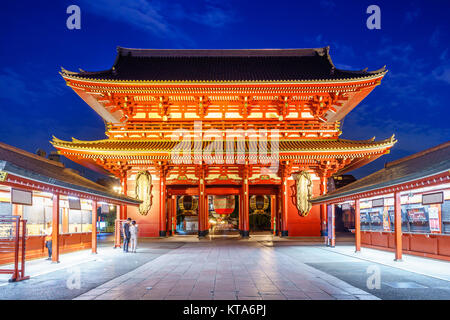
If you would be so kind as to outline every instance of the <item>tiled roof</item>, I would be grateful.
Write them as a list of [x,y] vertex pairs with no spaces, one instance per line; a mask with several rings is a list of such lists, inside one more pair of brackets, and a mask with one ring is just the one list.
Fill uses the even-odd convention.
[[140,202],[133,198],[122,196],[112,193],[105,187],[79,175],[69,169],[64,167],[60,162],[53,161],[14,147],[8,145],[0,142],[0,170],[47,184],[54,185],[60,187],[73,189],[81,192],[93,194],[103,197],[112,198],[118,201],[122,201],[126,202],[139,204]]
[[258,49],[236,50],[169,50],[147,49],[128,49],[119,47],[115,63],[111,69],[97,72],[71,72],[63,69],[62,76],[83,79],[113,81],[153,81],[157,82],[180,81],[208,82],[225,81],[235,82],[252,81],[274,82],[279,81],[309,81],[332,80],[348,80],[374,77],[386,73],[385,68],[370,72],[366,69],[361,71],[348,71],[337,69],[331,60],[328,47],[313,49]]
[[354,182],[327,194],[314,199],[310,202],[317,203],[326,200],[339,198],[363,192],[375,190],[419,179],[441,173],[450,170],[450,141],[437,146],[412,155],[386,164],[384,168]]
[[[93,141],[82,141],[74,139],[71,141],[64,141],[54,137],[52,143],[56,148],[80,151],[139,152],[149,153],[156,152],[171,152],[179,142],[175,141],[149,140],[117,140],[109,139]],[[381,148],[390,147],[397,141],[392,137],[386,140],[378,141],[367,140],[361,141],[355,141],[342,139],[330,140],[283,140],[279,141],[279,150],[283,152],[324,152],[361,151]],[[254,142],[246,141],[246,151],[258,151],[258,145]],[[186,146],[190,146],[192,150],[196,151],[194,141],[188,141]],[[203,150],[211,143],[203,140]],[[271,144],[268,140],[267,147],[269,151]],[[235,151],[237,149],[235,144]]]

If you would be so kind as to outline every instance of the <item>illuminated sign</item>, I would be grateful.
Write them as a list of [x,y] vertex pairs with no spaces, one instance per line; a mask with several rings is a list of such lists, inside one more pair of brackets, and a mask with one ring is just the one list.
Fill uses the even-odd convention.
[[80,199],[76,198],[70,198],[69,196],[68,200],[69,206],[70,209],[75,210],[81,210],[81,204]]
[[11,203],[15,204],[28,205],[32,205],[32,192],[30,191],[18,189],[14,189],[14,187],[11,191]]
[[372,207],[383,207],[384,205],[384,198],[378,198],[380,199],[376,199],[372,200]]
[[4,171],[0,171],[0,181],[6,181],[8,174],[8,173]]
[[438,193],[424,194],[422,196],[422,203],[423,205],[434,204],[439,204],[443,203],[444,195],[443,197],[443,192],[436,192]]

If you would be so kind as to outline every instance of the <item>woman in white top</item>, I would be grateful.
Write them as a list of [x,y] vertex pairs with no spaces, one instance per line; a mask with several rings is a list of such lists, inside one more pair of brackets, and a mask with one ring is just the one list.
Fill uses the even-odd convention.
[[135,223],[137,222],[133,220],[129,228],[131,236],[130,240],[131,248],[131,252],[132,252],[136,253],[137,242],[138,230],[138,225]]

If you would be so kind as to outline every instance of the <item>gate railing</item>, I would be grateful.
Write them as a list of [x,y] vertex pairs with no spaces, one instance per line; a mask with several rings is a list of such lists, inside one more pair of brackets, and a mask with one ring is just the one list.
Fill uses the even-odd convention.
[[123,223],[127,221],[126,220],[116,219],[115,222],[115,227],[114,248],[121,247],[121,240],[123,237]]
[[29,279],[29,276],[25,276],[25,263],[27,231],[26,226],[27,220],[23,220],[20,216],[12,216],[0,215],[0,254],[13,254],[14,258],[14,265],[13,269],[0,269],[0,274],[12,274],[10,282],[20,281]]

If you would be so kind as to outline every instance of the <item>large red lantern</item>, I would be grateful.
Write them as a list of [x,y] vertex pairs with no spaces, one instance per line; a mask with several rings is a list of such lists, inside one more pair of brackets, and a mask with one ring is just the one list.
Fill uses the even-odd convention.
[[224,215],[228,215],[232,213],[234,211],[235,207],[235,197],[232,195],[228,195],[226,196],[214,196],[213,205],[214,203],[214,210],[217,214]]

